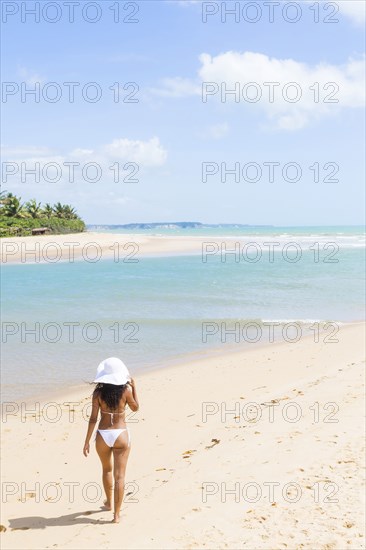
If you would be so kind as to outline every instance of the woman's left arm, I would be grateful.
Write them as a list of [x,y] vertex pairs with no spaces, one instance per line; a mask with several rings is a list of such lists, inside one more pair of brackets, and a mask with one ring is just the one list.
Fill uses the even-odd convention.
[[93,395],[91,417],[90,415],[88,426],[87,433],[83,450],[83,454],[87,457],[89,453],[90,449],[90,445],[89,443],[96,423],[98,418],[99,408],[100,408],[99,401],[97,396]]

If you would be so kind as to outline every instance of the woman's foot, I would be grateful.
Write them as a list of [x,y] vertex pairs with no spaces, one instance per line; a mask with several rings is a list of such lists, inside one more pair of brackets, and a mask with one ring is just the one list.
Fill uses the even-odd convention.
[[112,523],[119,523],[120,521],[120,516],[119,512],[117,515],[115,512],[114,517],[112,521]]
[[110,502],[106,500],[104,500],[103,505],[104,503],[104,508],[109,511],[112,509]]

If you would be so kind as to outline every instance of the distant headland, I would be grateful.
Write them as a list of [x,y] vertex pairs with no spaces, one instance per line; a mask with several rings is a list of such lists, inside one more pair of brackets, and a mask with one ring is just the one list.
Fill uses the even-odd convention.
[[236,228],[251,227],[274,227],[271,225],[252,225],[248,224],[226,223],[211,224],[192,221],[183,221],[181,222],[161,222],[139,223],[120,224],[116,225],[114,224],[110,225],[102,224],[91,224],[87,225],[87,230],[108,229],[166,229],[185,228],[183,229],[192,228],[219,228],[232,227]]

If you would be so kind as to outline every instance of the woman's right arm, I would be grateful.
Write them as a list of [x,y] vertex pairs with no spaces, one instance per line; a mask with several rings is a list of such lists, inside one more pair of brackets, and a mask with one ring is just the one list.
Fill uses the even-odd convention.
[[133,412],[135,412],[139,410],[139,403],[137,395],[136,387],[135,382],[132,378],[129,384],[129,388],[128,386],[127,391],[126,400],[129,407]]
[[92,400],[92,409],[88,424],[87,432],[84,446],[83,450],[83,454],[87,457],[89,453],[90,449],[90,444],[89,442],[97,422],[100,405],[99,404],[99,399],[94,392]]

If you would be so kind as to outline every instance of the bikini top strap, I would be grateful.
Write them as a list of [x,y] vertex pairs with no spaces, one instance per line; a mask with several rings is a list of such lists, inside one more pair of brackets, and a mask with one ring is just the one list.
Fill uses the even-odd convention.
[[110,415],[111,421],[111,425],[113,425],[113,414],[115,414],[108,411],[105,411],[101,409],[101,413],[108,414]]
[[[121,415],[119,414],[124,414],[124,410],[123,412],[113,412],[105,411],[101,409],[100,408],[101,413],[109,414],[111,419],[111,425],[113,425],[113,416],[114,414]],[[98,400],[101,407],[101,403],[100,398]]]
[[101,413],[109,414],[111,418],[111,425],[113,425],[113,415],[116,414],[118,415],[123,414],[125,413],[121,412],[115,412],[103,411],[101,408]]

